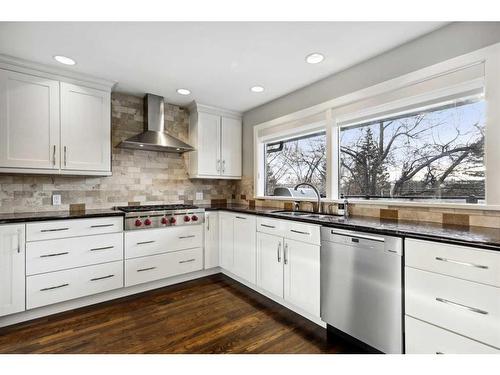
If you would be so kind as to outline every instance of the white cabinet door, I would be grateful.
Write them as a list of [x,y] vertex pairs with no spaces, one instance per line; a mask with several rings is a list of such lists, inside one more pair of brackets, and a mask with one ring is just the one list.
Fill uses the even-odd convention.
[[59,169],[59,82],[34,76],[7,71],[0,70],[0,168]]
[[198,115],[198,143],[197,147],[198,175],[215,176],[220,175],[220,116],[201,112]]
[[4,225],[0,226],[0,316],[11,314],[25,310],[25,227],[23,223],[22,225]]
[[256,283],[256,220],[255,216],[245,215],[241,215],[235,214],[234,219],[234,273],[245,280],[254,284]]
[[222,175],[230,177],[241,177],[242,171],[242,125],[241,120],[228,117],[222,117],[221,145]]
[[320,316],[320,246],[301,242],[295,240],[285,239],[284,256],[284,298],[290,303],[315,316]]
[[219,266],[219,217],[218,212],[205,212],[205,243],[204,264],[204,268],[207,269]]
[[62,158],[61,168],[65,170],[84,171],[111,171],[111,137],[110,114],[110,93],[103,91],[92,89],[61,82],[61,136]]
[[220,266],[225,269],[233,272],[234,266],[234,222],[233,215],[229,213],[223,212],[219,212],[219,230],[220,252]]
[[279,297],[283,298],[283,237],[258,232],[257,235],[257,285],[267,291]]

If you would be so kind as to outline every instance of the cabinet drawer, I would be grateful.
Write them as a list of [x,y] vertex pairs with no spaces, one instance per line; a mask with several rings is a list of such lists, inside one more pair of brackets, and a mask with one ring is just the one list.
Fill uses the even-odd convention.
[[153,229],[141,231],[137,231],[125,232],[125,258],[127,259],[186,249],[201,247],[203,246],[203,225],[191,225],[185,226]]
[[27,309],[30,309],[90,295],[99,293],[123,287],[123,261],[112,262],[79,268],[78,270],[66,270],[31,276],[26,277]]
[[284,237],[287,238],[309,243],[313,244],[320,245],[320,227],[316,225],[305,224],[296,222],[288,221],[286,224],[286,228]]
[[494,348],[443,329],[408,316],[406,316],[405,321],[406,333],[405,337],[407,354],[500,354],[500,350]]
[[143,283],[170,277],[203,269],[203,252],[202,248],[195,248],[186,250],[125,260],[125,286],[130,286]]
[[287,229],[287,222],[281,220],[269,218],[257,217],[257,232],[265,233],[277,236],[282,237],[284,236]]
[[54,239],[72,237],[119,232],[123,230],[123,217],[108,217],[106,218],[76,219],[66,220],[60,220],[46,221],[34,223],[28,223],[27,228],[26,241],[32,241]]
[[29,275],[50,272],[108,262],[123,260],[123,233],[113,233],[101,235],[52,240],[31,242],[27,243],[26,248],[26,274]]
[[468,280],[496,286],[500,286],[500,252],[490,251],[467,247],[420,240],[407,239],[405,242],[405,265],[424,270],[435,272]]
[[438,274],[406,267],[405,272],[405,304],[406,314],[490,345],[500,348],[500,288],[489,286]]

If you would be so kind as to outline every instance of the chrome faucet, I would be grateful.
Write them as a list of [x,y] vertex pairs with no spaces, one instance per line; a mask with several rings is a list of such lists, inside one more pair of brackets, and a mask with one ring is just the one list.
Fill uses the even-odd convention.
[[294,187],[295,192],[296,190],[297,192],[298,187],[303,186],[308,186],[313,189],[317,197],[317,211],[315,212],[320,212],[321,210],[321,197],[319,191],[315,186],[311,184],[306,182],[303,182],[298,184]]

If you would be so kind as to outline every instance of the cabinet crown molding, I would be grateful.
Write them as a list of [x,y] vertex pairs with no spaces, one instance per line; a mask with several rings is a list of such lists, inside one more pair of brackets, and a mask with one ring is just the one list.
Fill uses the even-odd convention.
[[242,119],[242,114],[239,112],[230,110],[201,104],[194,101],[188,105],[188,109],[190,113],[199,112],[209,113],[211,114],[229,117],[232,117],[238,119]]
[[0,69],[3,69],[28,74],[70,83],[96,89],[107,91],[111,91],[117,82],[100,78],[85,74],[76,72],[61,68],[55,67],[11,56],[0,54]]

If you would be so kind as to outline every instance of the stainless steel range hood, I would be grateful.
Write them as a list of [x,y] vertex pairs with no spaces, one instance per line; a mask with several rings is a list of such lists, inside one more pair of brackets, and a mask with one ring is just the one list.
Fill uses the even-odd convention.
[[181,153],[194,150],[194,148],[188,144],[171,135],[164,130],[164,102],[163,97],[151,94],[146,94],[144,107],[145,123],[145,127],[144,132],[123,141],[117,147],[124,148],[177,153]]

